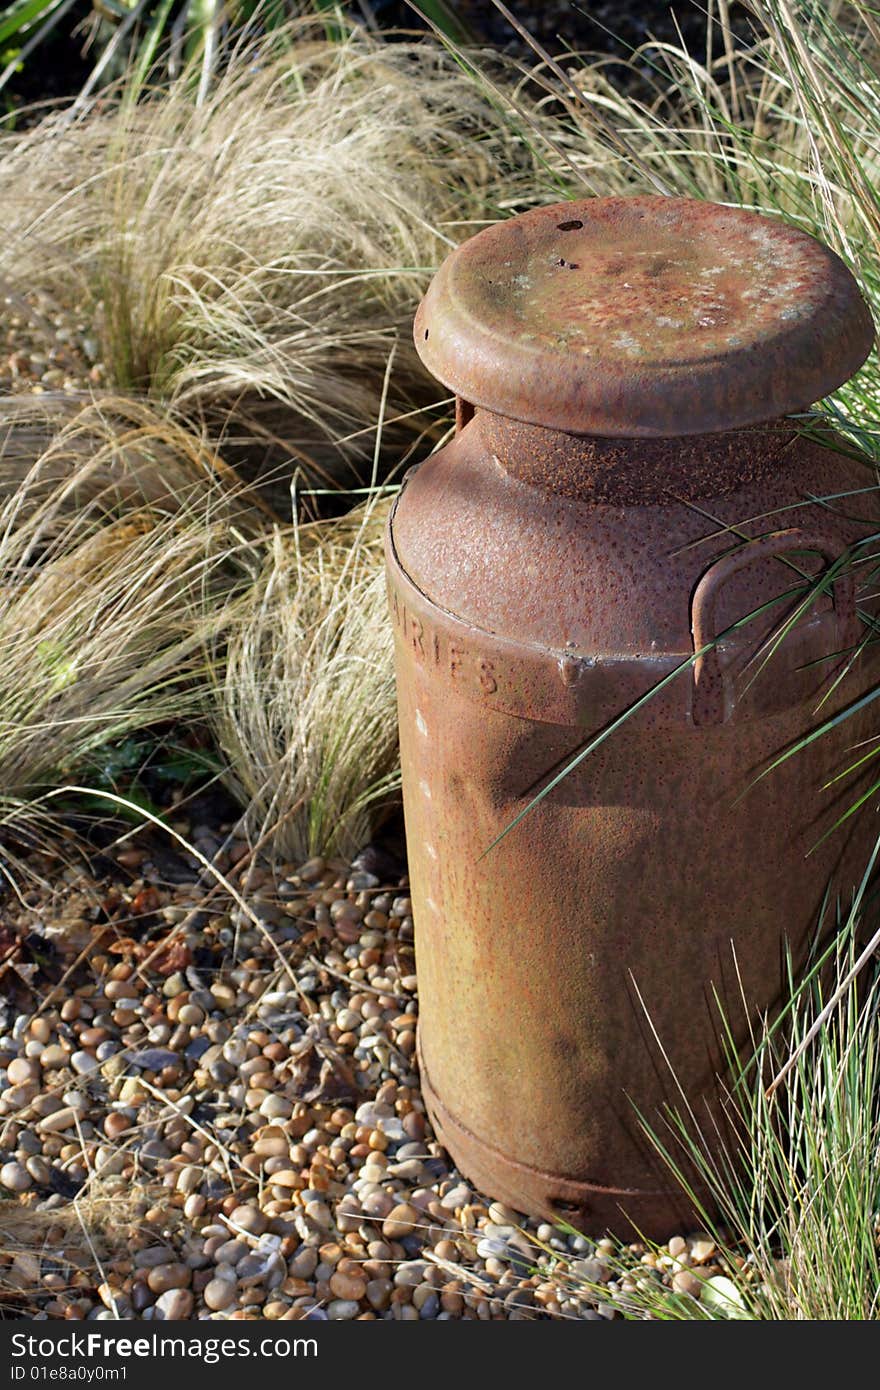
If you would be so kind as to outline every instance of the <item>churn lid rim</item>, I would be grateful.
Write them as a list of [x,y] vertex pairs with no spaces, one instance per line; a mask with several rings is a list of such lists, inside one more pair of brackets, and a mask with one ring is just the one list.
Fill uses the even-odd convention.
[[644,437],[710,433],[747,426],[806,409],[847,380],[864,362],[874,343],[874,322],[853,276],[836,253],[803,230],[764,214],[688,198],[632,196],[554,203],[488,227],[451,253],[437,272],[417,312],[414,328],[415,347],[431,373],[470,404],[525,422],[575,433]]

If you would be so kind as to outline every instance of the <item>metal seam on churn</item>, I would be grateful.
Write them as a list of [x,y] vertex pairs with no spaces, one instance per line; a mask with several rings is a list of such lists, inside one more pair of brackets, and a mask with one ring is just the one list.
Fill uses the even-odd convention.
[[[419,1052],[425,1098],[437,1131],[464,1172],[487,1192],[525,1211],[572,1219],[586,1229],[666,1235],[681,1217],[680,1204],[639,1136],[633,1101],[645,1114],[663,1099],[663,1079],[629,975],[631,970],[687,1094],[709,1095],[719,1059],[704,998],[714,984],[733,1010],[738,994],[730,943],[749,999],[765,1010],[778,994],[781,933],[786,931],[798,956],[814,923],[830,874],[845,893],[865,864],[865,833],[831,837],[807,860],[805,855],[837,817],[827,784],[842,750],[871,729],[864,713],[744,793],[758,771],[803,733],[857,631],[852,579],[838,576],[832,596],[817,599],[756,676],[762,643],[797,602],[796,589],[878,525],[880,510],[869,494],[863,524],[846,516],[846,505],[811,501],[865,485],[861,464],[803,439],[787,418],[840,384],[867,356],[874,329],[852,276],[830,250],[798,230],[751,213],[681,199],[594,199],[539,209],[482,232],[449,256],[416,314],[415,343],[430,369],[459,396],[456,440],[410,473],[389,520],[386,555],[396,654],[404,797],[420,991]],[[684,667],[484,857],[484,852],[575,751],[677,668]],[[875,672],[865,656],[822,714],[857,696]],[[731,632],[733,622],[782,595],[783,603]],[[718,637],[718,647],[691,670],[688,658]]]

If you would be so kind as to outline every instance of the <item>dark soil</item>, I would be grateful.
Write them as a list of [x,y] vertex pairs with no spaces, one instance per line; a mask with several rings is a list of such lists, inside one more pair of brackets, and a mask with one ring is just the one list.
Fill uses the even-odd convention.
[[[603,0],[506,0],[507,7],[520,24],[554,57],[569,51],[606,55],[626,63],[636,49],[651,41],[677,44],[683,41],[689,51],[702,55],[706,40],[707,0]],[[485,43],[516,58],[529,60],[535,57],[531,49],[490,0],[451,0],[451,7],[471,31],[476,42]],[[406,0],[371,0],[370,10],[378,25],[425,28]],[[735,34],[744,39],[751,31],[746,7],[735,0],[730,6],[731,21]],[[366,6],[359,0],[347,0],[345,8],[355,15],[363,15]],[[720,35],[716,35],[716,56],[721,53]],[[630,78],[621,72],[622,81]]]
[[4,91],[3,96],[10,107],[17,108],[37,103],[62,100],[77,93],[86,81],[94,62],[94,56],[83,51],[86,38],[83,27],[85,23],[94,12],[90,0],[77,0],[54,32],[45,39]]
[[[690,50],[701,54],[705,45],[706,7],[698,0],[586,0],[509,0],[508,9],[554,57],[568,50],[604,54],[625,62],[636,48],[652,39],[676,44],[681,37]],[[78,0],[58,28],[38,49],[4,93],[16,107],[74,96],[86,79],[99,50],[85,51],[94,10],[90,0]],[[468,27],[475,40],[526,61],[532,56],[528,46],[489,0],[449,0],[455,12]],[[371,28],[421,30],[426,27],[405,0],[342,0],[342,8]],[[739,3],[730,5],[734,29],[744,37],[750,32],[746,9]]]

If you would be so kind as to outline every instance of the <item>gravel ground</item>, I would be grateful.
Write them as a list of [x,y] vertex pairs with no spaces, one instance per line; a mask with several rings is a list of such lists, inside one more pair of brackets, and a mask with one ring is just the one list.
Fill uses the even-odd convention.
[[88,391],[106,385],[106,374],[93,324],[86,315],[67,310],[42,293],[27,293],[20,296],[6,294],[0,302],[0,395],[9,394]]
[[317,859],[270,874],[231,826],[216,828],[180,820],[175,825],[237,890],[234,898],[193,860],[132,839],[113,850],[101,878],[38,856],[31,867],[55,888],[34,890],[6,922],[6,960],[0,985],[9,1001],[0,1034],[0,1181],[6,1198],[44,1219],[118,1200],[126,1206],[99,1266],[63,1258],[61,1230],[36,1248],[0,1253],[0,1284],[7,1306],[48,1318],[503,1319],[619,1317],[642,1280],[662,1280],[681,1293],[699,1297],[702,1280],[719,1274],[708,1237],[676,1238],[660,1253],[629,1246],[622,1273],[607,1242],[595,1242],[522,1217],[472,1189],[434,1139],[422,1105],[414,1054],[418,996],[408,882],[383,851],[369,850],[351,865]]

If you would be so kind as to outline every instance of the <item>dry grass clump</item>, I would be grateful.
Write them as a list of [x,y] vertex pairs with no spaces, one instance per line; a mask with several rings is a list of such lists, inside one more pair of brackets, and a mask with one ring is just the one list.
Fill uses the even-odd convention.
[[[106,1272],[119,1259],[121,1242],[139,1232],[143,1224],[140,1218],[149,1203],[151,1184],[126,1185],[118,1180],[93,1174],[81,1193],[71,1203],[47,1210],[0,1198],[0,1312],[27,1319],[45,1311],[46,1301],[89,1293],[104,1283]],[[161,1190],[153,1187],[154,1196],[161,1197]]]
[[654,1280],[643,1280],[630,1297],[632,1316],[676,1320],[750,1318],[765,1320],[875,1320],[880,1310],[880,1092],[877,1069],[880,1052],[880,982],[876,974],[858,990],[848,985],[857,953],[857,911],[853,911],[830,946],[799,984],[794,979],[789,961],[789,995],[779,1017],[755,1030],[744,1061],[722,1010],[718,1013],[731,1076],[724,1089],[725,1142],[718,1143],[717,1119],[692,1108],[685,1097],[667,1111],[665,1127],[643,1120],[643,1127],[673,1175],[681,1182],[717,1250],[714,1263],[729,1273],[691,1270],[698,1282],[694,1295],[676,1293]]
[[280,857],[298,862],[315,853],[350,855],[365,843],[378,814],[398,784],[396,707],[391,634],[381,561],[381,531],[386,508],[373,502],[339,522],[274,532],[263,569],[228,638],[224,677],[216,692],[215,736],[230,766],[226,780],[246,809],[251,839],[269,844]]
[[[210,450],[146,407],[115,400],[75,410],[34,461],[28,461],[27,446],[17,445],[16,418],[27,414],[19,401],[9,409],[7,426],[0,436],[0,638],[4,654],[0,682],[0,826],[20,833],[40,819],[39,796],[76,772],[84,776],[99,749],[157,721],[191,715],[204,699],[204,646],[222,623],[228,597],[247,576],[258,515],[229,489],[220,489]],[[29,440],[40,420],[24,421]]]
[[[67,519],[83,508],[86,527],[93,508],[99,516],[111,510],[146,503],[177,512],[185,499],[254,533],[263,520],[276,520],[257,493],[252,493],[211,445],[205,432],[175,419],[171,413],[133,397],[112,393],[93,395],[51,392],[0,398],[0,501],[18,500],[19,518],[56,492],[56,509]],[[27,478],[27,488],[21,493],[21,481]]]
[[[435,44],[387,44],[353,28],[340,42],[329,42],[315,20],[302,19],[260,41],[244,42],[227,56],[212,90],[199,101],[187,74],[165,90],[140,90],[134,80],[114,98],[50,115],[34,129],[0,138],[0,273],[11,285],[45,289],[67,302],[89,305],[98,318],[111,385],[147,393],[196,419],[206,419],[228,450],[247,444],[251,459],[288,475],[298,464],[350,478],[348,464],[371,456],[386,363],[400,335],[386,421],[437,399],[441,393],[419,368],[411,343],[411,313],[433,267],[471,226],[496,216],[498,198],[535,197],[529,154],[493,105]],[[405,436],[391,429],[385,442],[395,450]]]
[[31,840],[50,833],[60,806],[48,793],[63,782],[88,783],[101,767],[101,752],[152,726],[193,721],[213,729],[228,784],[241,801],[249,833],[286,859],[322,852],[353,852],[365,842],[380,807],[398,784],[395,692],[381,558],[382,505],[374,500],[339,520],[279,527],[205,440],[143,402],[112,395],[89,405],[66,397],[7,400],[0,408],[0,635],[6,656],[0,680],[0,834]]

